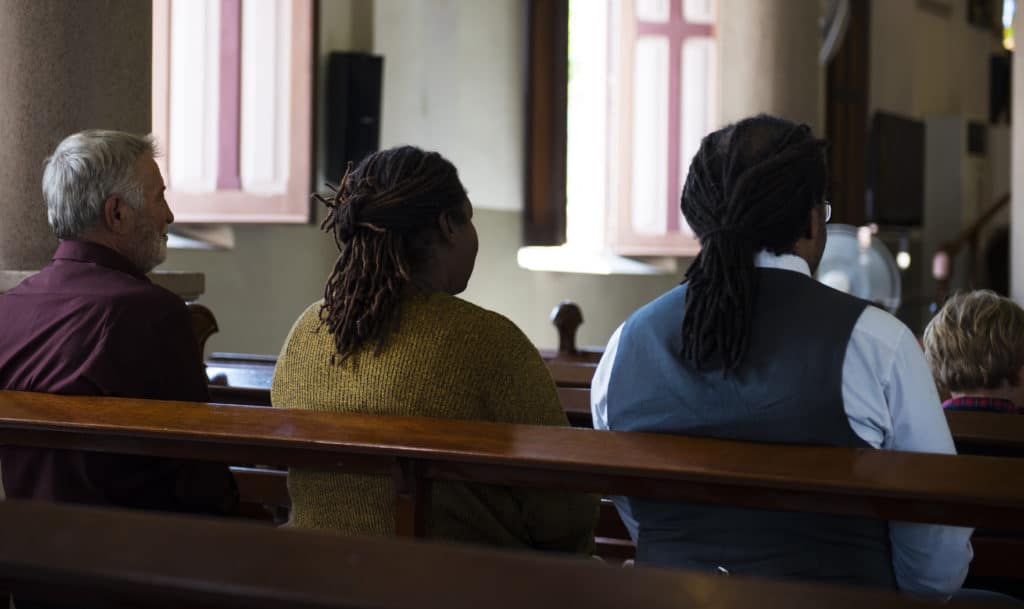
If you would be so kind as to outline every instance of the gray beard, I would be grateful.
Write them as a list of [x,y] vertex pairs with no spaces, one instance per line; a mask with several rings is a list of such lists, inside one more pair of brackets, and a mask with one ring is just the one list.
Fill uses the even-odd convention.
[[144,273],[149,273],[166,259],[167,252],[166,245],[163,241],[161,234],[147,235],[144,239],[140,239],[135,245],[131,254],[130,259],[137,268]]

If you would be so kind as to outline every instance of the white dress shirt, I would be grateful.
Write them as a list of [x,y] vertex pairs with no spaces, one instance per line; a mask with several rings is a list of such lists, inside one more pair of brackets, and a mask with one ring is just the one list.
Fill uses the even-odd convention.
[[[842,372],[842,394],[845,412],[853,431],[870,446],[880,449],[947,454],[957,454],[931,374],[919,344],[909,328],[887,312],[869,305],[857,320],[847,347]],[[898,586],[902,590],[915,593],[949,595],[957,591],[964,581],[973,552],[970,542],[971,528],[892,521],[890,525],[893,565]],[[621,330],[621,325],[612,335],[594,375],[591,388],[591,403],[594,428],[608,430],[607,404],[608,386]],[[762,250],[756,257],[755,266],[793,271],[810,276],[808,262],[795,255],[776,255]],[[624,499],[615,498],[616,505],[635,542],[637,526]]]

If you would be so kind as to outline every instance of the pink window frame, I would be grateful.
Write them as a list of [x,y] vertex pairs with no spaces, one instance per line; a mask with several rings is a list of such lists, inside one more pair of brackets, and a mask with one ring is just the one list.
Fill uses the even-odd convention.
[[[313,130],[314,46],[314,0],[291,0],[292,29],[290,91],[291,95],[289,175],[284,193],[273,195],[258,194],[237,190],[219,190],[207,193],[168,192],[167,196],[178,222],[195,223],[307,223],[311,217],[310,195],[313,175]],[[169,104],[171,0],[153,0],[153,105],[152,128],[159,145],[167,147],[169,129]],[[159,160],[166,178],[168,158],[166,154]]]
[[[609,233],[611,247],[617,254],[644,256],[694,256],[700,252],[700,244],[696,238],[682,231],[679,225],[679,202],[681,178],[679,156],[681,152],[680,140],[681,100],[681,51],[684,40],[694,34],[672,34],[673,29],[687,30],[683,14],[683,0],[670,0],[670,22],[666,24],[640,23],[636,17],[635,0],[622,0],[617,18],[620,25],[617,32],[611,32],[611,36],[618,36],[617,47],[619,55],[617,64],[621,84],[615,93],[617,110],[617,152],[612,153],[618,172],[612,191],[614,199],[614,227]],[[633,140],[632,111],[635,45],[639,35],[665,32],[669,38],[669,92],[668,175],[669,185],[665,211],[668,216],[668,232],[661,235],[639,234],[632,229],[632,144]],[[717,37],[716,26],[712,25],[706,27],[712,39]]]

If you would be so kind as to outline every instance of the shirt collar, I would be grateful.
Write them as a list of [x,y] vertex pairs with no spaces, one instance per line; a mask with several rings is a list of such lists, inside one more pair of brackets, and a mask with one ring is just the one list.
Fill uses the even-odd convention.
[[139,271],[126,257],[107,247],[94,242],[74,240],[62,240],[59,245],[53,257],[54,261],[65,260],[91,263],[127,273],[138,278],[148,280],[145,274]]
[[810,269],[808,263],[802,258],[794,254],[786,254],[778,255],[766,250],[762,250],[755,255],[755,266],[761,268],[777,269],[791,271],[800,273],[806,276],[810,276]]
[[1019,410],[1012,400],[1001,398],[996,398],[973,396],[962,396],[947,400],[943,405],[943,408],[957,410],[973,410],[997,412],[1014,413],[1018,412]]

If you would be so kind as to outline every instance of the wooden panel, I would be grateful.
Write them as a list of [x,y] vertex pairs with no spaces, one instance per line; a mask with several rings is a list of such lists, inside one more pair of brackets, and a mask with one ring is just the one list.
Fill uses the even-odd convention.
[[867,160],[868,114],[868,90],[870,79],[870,2],[866,0],[850,0],[850,20],[841,48],[827,67],[826,88],[826,137],[829,142],[829,170],[830,174],[829,195],[833,208],[833,221],[859,225],[865,222],[865,176]]
[[597,365],[589,362],[581,362],[573,363],[562,360],[556,360],[548,363],[548,367],[553,379],[558,386],[563,387],[574,387],[589,388]]
[[592,427],[592,420],[589,388],[558,387],[557,391],[562,405],[562,407],[573,426]]
[[372,416],[108,398],[89,398],[0,391],[0,442],[11,445],[52,447],[202,459],[222,462],[338,467],[360,471],[390,473],[397,458],[417,459],[427,478],[582,491],[903,520],[1024,529],[1024,485],[1006,483],[1024,479],[1024,461],[1006,458],[953,456],[828,447],[746,443],[643,433],[601,432],[580,429],[406,417]]
[[1024,456],[1024,416],[1016,414],[946,411],[945,414],[959,452],[970,454],[983,454],[1015,456]]
[[200,354],[205,353],[205,345],[210,336],[219,331],[216,320],[209,308],[197,303],[191,302],[186,305],[187,307],[193,331],[197,339]]
[[[255,508],[261,511],[264,519],[270,519],[272,513],[279,523],[287,520],[287,512],[291,505],[286,485],[286,471],[272,469],[232,467],[232,471],[238,484],[241,505],[247,507],[251,513]],[[974,557],[970,566],[970,575],[978,577],[1003,577],[1024,579],[1024,564],[1015,558],[1020,552],[1024,540],[1012,537],[1002,538],[989,535],[973,537]],[[600,516],[595,531],[597,554],[607,561],[622,561],[634,558],[635,547],[611,500],[603,499],[601,503]]]
[[985,534],[980,536],[976,534],[971,540],[975,555],[970,564],[970,575],[982,577],[1002,577],[1019,579],[1024,578],[1024,565],[1021,560],[1023,540],[1019,537],[996,537],[990,534]]
[[558,608],[583,605],[590,609],[621,608],[795,609],[825,607],[840,609],[930,607],[926,602],[881,592],[710,575],[676,570],[611,568],[595,561],[458,546],[374,538],[349,537],[223,521],[134,512],[8,501],[0,503],[0,518],[5,524],[5,534],[0,537],[0,586],[26,599],[61,601],[83,607],[224,608],[269,609],[289,608],[474,609]]
[[528,36],[526,159],[525,193],[527,198],[524,213],[524,244],[529,245],[562,245],[566,238],[566,121],[568,83],[568,0],[530,0],[527,4]]
[[270,390],[262,388],[240,387],[217,385],[209,385],[208,388],[211,403],[248,406],[260,406],[267,407],[272,406]]
[[[1017,415],[989,413],[946,412],[947,421],[960,453],[965,454],[1024,457],[1024,417]],[[210,359],[207,368],[211,378],[222,374],[229,386],[210,385],[211,401],[241,405],[270,405],[269,391],[272,377],[274,356],[245,356],[241,354],[214,354],[222,357]],[[548,352],[549,369],[556,384],[563,408],[572,424],[581,427],[592,427],[590,407],[589,388],[600,352],[582,353],[578,356],[565,357],[555,352]]]

